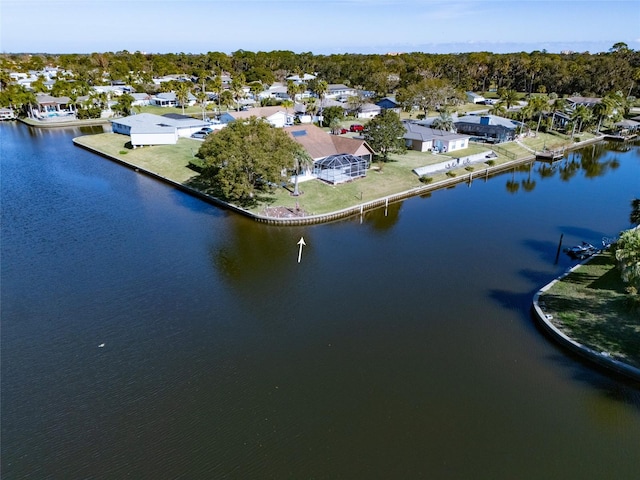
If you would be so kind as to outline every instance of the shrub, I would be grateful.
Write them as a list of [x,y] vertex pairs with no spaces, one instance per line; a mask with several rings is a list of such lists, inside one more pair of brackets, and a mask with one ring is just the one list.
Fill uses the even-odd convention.
[[448,171],[447,173],[446,171],[446,176],[451,177],[449,178],[453,178],[457,176],[457,173],[453,171]]
[[124,155],[126,155],[128,152],[125,150],[121,150],[120,149],[119,154]]
[[470,172],[474,171],[474,167],[470,166],[466,166],[465,169],[466,171]]
[[428,177],[423,175],[419,178],[420,182],[425,183],[423,184],[428,184],[432,182],[433,180],[433,178],[432,177]]
[[205,164],[203,160],[198,158],[193,158],[189,161],[188,168],[200,173],[203,169],[205,166]]
[[489,160],[485,162],[486,164],[490,166],[494,166],[496,164],[495,160]]

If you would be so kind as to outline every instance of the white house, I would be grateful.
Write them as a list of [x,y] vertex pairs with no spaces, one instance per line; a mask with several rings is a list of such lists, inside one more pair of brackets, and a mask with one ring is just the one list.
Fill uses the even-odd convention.
[[480,104],[484,102],[485,102],[485,98],[483,96],[470,91],[466,91],[468,92],[465,92],[467,100],[469,103]]
[[413,150],[421,152],[429,151],[444,152],[451,152],[468,148],[469,136],[452,132],[431,128],[411,122],[403,122],[406,132],[404,138],[407,146]]
[[[155,106],[168,107],[176,107],[181,105],[176,96],[175,92],[168,92],[164,93],[160,93],[150,98],[150,104]],[[191,106],[195,105],[196,101],[195,96],[189,93],[187,104],[184,106]]]
[[325,98],[332,99],[336,99],[340,98],[343,99],[347,99],[348,97],[357,95],[357,91],[355,89],[346,86],[342,84],[329,84]]
[[357,113],[356,117],[360,119],[370,119],[380,114],[381,110],[382,110],[380,106],[375,104],[370,103],[366,103],[362,105]]
[[153,114],[144,113],[111,120],[112,128],[113,132],[130,136],[133,147],[148,145],[175,144],[180,137],[187,137],[204,127],[210,125],[206,122],[181,115],[162,116]]
[[221,114],[220,118],[220,122],[225,123],[230,123],[231,121],[247,119],[251,117],[263,118],[268,122],[275,127],[280,128],[288,125],[292,125],[294,120],[294,112],[292,108],[289,112],[280,106],[273,106],[269,107],[258,107],[247,110],[239,111],[231,111]]

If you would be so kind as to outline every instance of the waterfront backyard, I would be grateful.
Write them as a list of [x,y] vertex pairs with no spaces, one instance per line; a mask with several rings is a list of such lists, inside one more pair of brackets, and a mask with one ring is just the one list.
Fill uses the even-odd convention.
[[[433,174],[427,179],[427,183],[435,187],[440,182],[454,178],[467,179],[471,176],[479,176],[489,168],[504,166],[510,162],[532,158],[531,150],[541,149],[543,144],[555,144],[559,141],[557,135],[542,133],[535,137],[527,137],[521,141],[528,149],[513,141],[496,146],[471,142],[469,148],[445,154],[434,154],[427,152],[408,151],[404,154],[391,155],[386,163],[374,163],[366,176],[355,181],[337,185],[331,185],[315,180],[299,183],[300,196],[292,196],[293,185],[276,189],[273,193],[261,195],[256,203],[248,208],[253,214],[264,214],[270,209],[277,207],[307,215],[325,214],[424,186],[424,182],[412,170],[416,168],[440,163],[467,156],[494,152],[497,156],[487,161]],[[194,139],[180,138],[176,145],[162,145],[131,149],[126,136],[110,133],[79,137],[75,141],[79,144],[140,169],[148,171],[178,183],[204,191],[208,187],[198,180],[198,173],[189,167],[189,163],[195,156],[202,142]]]

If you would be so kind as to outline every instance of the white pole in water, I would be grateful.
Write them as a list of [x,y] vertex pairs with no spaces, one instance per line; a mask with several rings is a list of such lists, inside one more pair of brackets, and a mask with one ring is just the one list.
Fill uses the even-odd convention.
[[302,236],[298,243],[299,247],[298,259],[298,263],[302,262],[301,261],[301,258],[303,247],[306,244],[303,237]]

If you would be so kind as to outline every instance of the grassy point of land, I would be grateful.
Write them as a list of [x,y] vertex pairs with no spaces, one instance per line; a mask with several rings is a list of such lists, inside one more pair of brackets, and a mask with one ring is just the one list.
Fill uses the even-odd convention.
[[640,368],[640,322],[637,311],[630,310],[626,301],[627,296],[624,285],[616,268],[614,261],[609,253],[605,252],[597,255],[556,283],[539,298],[545,305],[545,312],[553,316],[553,324],[571,338],[597,352],[607,352],[613,357],[635,367]]
[[[412,169],[493,150],[497,155],[489,164],[483,162],[431,175],[430,186],[453,177],[466,178],[470,175],[480,175],[490,166],[499,166],[512,161],[531,158],[531,152],[514,141],[495,145],[471,143],[467,149],[441,154],[408,150],[405,154],[390,155],[388,162],[373,164],[366,177],[347,183],[334,186],[318,181],[301,182],[298,189],[303,193],[296,197],[290,195],[293,187],[276,189],[273,193],[260,194],[257,203],[248,210],[256,214],[264,214],[267,207],[300,208],[307,215],[326,214],[424,186]],[[201,141],[188,138],[180,138],[176,145],[160,145],[131,149],[128,137],[119,134],[105,133],[80,137],[77,142],[139,168],[193,188],[198,188],[198,174],[189,167],[189,163],[202,145]],[[522,142],[532,149],[542,149],[543,145],[559,141],[572,143],[568,136],[556,134],[540,133],[535,137],[526,138]],[[345,126],[359,121],[345,121]]]

